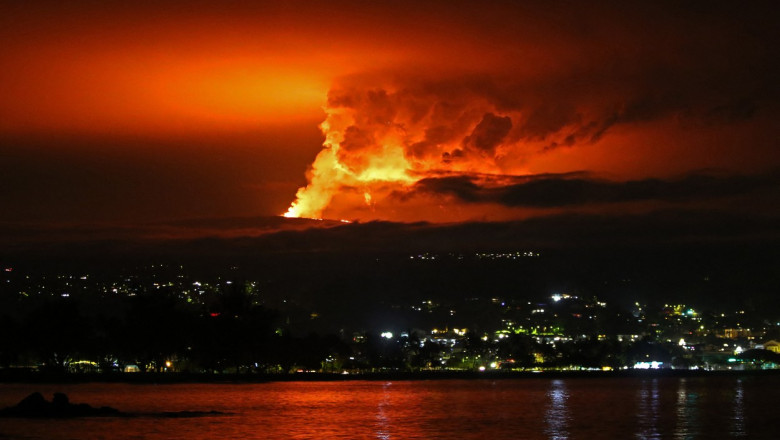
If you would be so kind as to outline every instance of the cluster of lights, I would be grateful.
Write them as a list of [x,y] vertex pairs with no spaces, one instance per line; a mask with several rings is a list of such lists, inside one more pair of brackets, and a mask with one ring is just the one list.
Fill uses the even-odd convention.
[[655,361],[646,362],[642,361],[644,362],[638,362],[634,365],[634,369],[658,369],[662,368],[663,364],[663,362]]
[[551,295],[551,300],[552,298],[553,302],[558,302],[562,300],[573,299],[578,299],[578,297],[577,296],[564,293],[563,294],[559,293],[554,293],[556,294]]
[[527,251],[523,252],[517,251],[518,252],[502,253],[477,253],[475,257],[482,259],[512,259],[512,260],[525,257],[539,257],[541,253],[531,251]]
[[[516,251],[518,252],[498,253],[476,253],[472,255],[478,259],[503,260],[515,260],[523,258],[536,257],[540,257],[541,253],[532,251]],[[426,252],[418,255],[411,255],[409,259],[428,260],[434,260],[441,259],[441,255],[439,255]],[[460,260],[464,259],[464,254],[457,254],[451,253],[446,256]]]

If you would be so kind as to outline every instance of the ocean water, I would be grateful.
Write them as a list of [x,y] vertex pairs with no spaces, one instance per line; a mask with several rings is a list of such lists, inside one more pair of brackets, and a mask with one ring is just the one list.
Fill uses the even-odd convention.
[[[664,378],[606,378],[392,381],[281,382],[254,384],[67,384],[0,384],[0,407],[13,405],[33,391],[41,391],[49,400],[54,392],[67,392],[72,403],[87,403],[93,406],[110,406],[139,416],[71,419],[0,419],[0,439],[434,439],[718,439],[723,438],[780,439],[777,416],[780,399],[780,376],[728,377]],[[163,418],[154,414],[172,411],[218,411],[225,414],[180,418]]]

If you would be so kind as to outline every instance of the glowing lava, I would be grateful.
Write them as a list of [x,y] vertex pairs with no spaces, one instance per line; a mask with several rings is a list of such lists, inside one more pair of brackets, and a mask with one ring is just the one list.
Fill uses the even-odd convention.
[[366,205],[370,206],[372,201],[371,188],[382,183],[409,184],[416,182],[408,173],[410,167],[400,143],[399,134],[390,129],[385,132],[375,133],[381,146],[376,150],[359,151],[361,146],[352,146],[348,137],[356,130],[351,112],[343,108],[326,108],[327,118],[320,126],[325,136],[323,147],[306,175],[310,184],[297,190],[296,199],[283,216],[288,217],[296,217],[319,218],[336,194],[346,189],[361,188]]

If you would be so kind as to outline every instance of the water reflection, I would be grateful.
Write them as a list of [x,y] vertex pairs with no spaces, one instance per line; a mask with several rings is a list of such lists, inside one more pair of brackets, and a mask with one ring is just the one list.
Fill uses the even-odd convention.
[[744,405],[744,388],[742,379],[738,379],[735,386],[735,392],[732,405],[733,407],[733,411],[731,419],[731,430],[732,436],[739,438],[743,438],[747,436],[745,428]]
[[547,394],[549,401],[545,415],[546,429],[546,433],[549,439],[556,440],[563,440],[568,439],[569,435],[568,429],[569,427],[569,413],[567,405],[569,395],[564,382],[561,380],[553,380]]
[[686,439],[693,438],[698,425],[698,393],[694,391],[688,391],[686,378],[682,378],[678,382],[676,405],[675,409],[676,417],[676,423],[674,437],[678,439]]
[[390,404],[390,389],[391,383],[390,382],[383,384],[383,395],[377,407],[376,422],[376,429],[375,438],[383,440],[387,440],[391,439],[390,430],[390,419],[387,413],[387,410]]
[[658,379],[643,380],[637,396],[638,404],[638,424],[639,432],[635,433],[638,439],[654,439],[661,438],[658,427],[659,415],[659,408],[660,404],[659,397]]
[[188,418],[123,417],[82,420],[0,418],[0,439],[55,440],[88,439],[147,440],[308,439],[456,439],[471,440],[494,439],[611,439],[644,438],[667,439],[778,438],[775,416],[780,385],[780,375],[754,376],[712,375],[706,377],[672,378],[647,378],[527,379],[495,381],[475,380],[408,381],[280,382],[257,384],[218,384],[157,385],[92,383],[88,384],[1,384],[0,407],[12,405],[36,389],[48,397],[59,390],[72,396],[72,401],[114,406],[132,414],[191,410],[224,412],[225,415]]

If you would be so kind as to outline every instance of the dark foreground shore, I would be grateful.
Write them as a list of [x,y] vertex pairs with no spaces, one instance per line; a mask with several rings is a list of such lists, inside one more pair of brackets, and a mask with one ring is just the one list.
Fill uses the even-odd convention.
[[383,381],[392,380],[441,380],[452,379],[471,380],[488,379],[493,380],[542,378],[546,379],[569,378],[671,377],[714,377],[769,376],[780,375],[780,369],[768,370],[719,370],[715,371],[659,369],[655,370],[583,371],[434,371],[408,372],[377,372],[342,374],[330,373],[258,374],[216,374],[194,373],[98,373],[58,374],[10,370],[0,371],[0,383],[90,383],[94,382],[113,383],[251,383],[297,381],[338,381],[371,380]]

